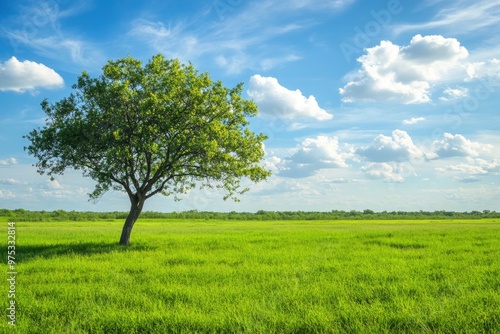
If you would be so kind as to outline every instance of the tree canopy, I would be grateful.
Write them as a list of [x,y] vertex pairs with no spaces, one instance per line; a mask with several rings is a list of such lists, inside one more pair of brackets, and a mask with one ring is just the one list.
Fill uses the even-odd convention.
[[120,243],[129,244],[132,227],[142,211],[145,200],[157,194],[174,195],[184,193],[198,186],[223,188],[226,194],[225,198],[235,199],[248,189],[241,187],[241,179],[246,178],[259,183],[271,174],[259,164],[264,156],[263,141],[267,138],[263,133],[257,134],[248,129],[248,117],[256,116],[258,111],[254,102],[241,97],[242,83],[231,89],[224,87],[220,81],[212,81],[208,73],[199,73],[191,64],[187,65],[156,55],[143,66],[141,61],[129,57],[107,62],[100,77],[94,78],[84,71],[73,88],[74,92],[68,97],[54,103],[45,100],[40,104],[47,117],[45,127],[32,130],[26,137],[32,143],[25,149],[39,160],[36,164],[39,174],[58,175],[70,168],[82,171],[83,175],[96,180],[96,187],[89,197],[96,199],[110,189],[126,191],[131,203],[131,210],[125,222]]

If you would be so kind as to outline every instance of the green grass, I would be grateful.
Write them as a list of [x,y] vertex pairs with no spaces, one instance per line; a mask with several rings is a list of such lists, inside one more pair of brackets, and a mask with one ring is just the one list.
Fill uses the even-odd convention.
[[[47,223],[16,223],[16,271],[17,333],[24,333],[371,333],[500,333],[500,219],[465,221],[271,221],[266,222],[139,220],[132,234],[132,246],[126,248],[116,245],[123,221]],[[1,294],[7,296],[8,281],[2,280]],[[0,325],[3,332],[11,332],[6,320]],[[1,233],[7,236],[7,223],[2,223]],[[7,307],[7,299],[3,298],[3,310]],[[8,271],[4,256],[4,272]],[[2,248],[7,249],[5,236]]]

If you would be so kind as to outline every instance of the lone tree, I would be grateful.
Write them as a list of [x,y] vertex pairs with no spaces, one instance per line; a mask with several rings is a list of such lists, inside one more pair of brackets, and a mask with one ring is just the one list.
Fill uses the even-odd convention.
[[173,195],[182,194],[196,187],[213,187],[226,189],[224,199],[231,198],[237,200],[236,196],[248,190],[241,188],[241,178],[247,178],[255,182],[265,180],[271,173],[258,164],[264,155],[262,142],[267,138],[262,134],[256,134],[249,130],[247,118],[257,115],[257,108],[254,103],[241,97],[242,82],[232,89],[224,87],[220,81],[213,82],[207,73],[199,74],[191,64],[185,65],[176,60],[167,60],[161,55],[156,55],[143,66],[141,61],[129,57],[108,62],[103,68],[103,74],[93,79],[84,71],[73,88],[74,92],[56,103],[49,103],[46,99],[40,104],[47,116],[45,127],[35,129],[25,136],[32,143],[24,149],[39,160],[36,164],[39,174],[62,175],[67,168],[81,170],[83,175],[96,181],[96,187],[89,197],[96,200],[110,189],[125,191],[130,199],[131,207],[123,227],[120,244],[129,245],[132,228],[140,215],[146,200],[156,194]]

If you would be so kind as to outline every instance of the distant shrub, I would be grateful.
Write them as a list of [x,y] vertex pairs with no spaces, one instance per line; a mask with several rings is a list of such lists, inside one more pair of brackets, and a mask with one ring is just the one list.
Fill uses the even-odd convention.
[[[495,211],[486,210],[482,211],[461,212],[447,211],[437,211],[431,212],[427,211],[407,212],[403,211],[381,212],[366,209],[362,211],[353,210],[349,211],[335,210],[322,212],[316,211],[268,211],[260,210],[254,213],[248,212],[221,212],[199,211],[195,210],[179,212],[168,212],[170,213],[149,211],[142,214],[142,218],[155,219],[187,219],[196,220],[200,219],[211,220],[324,220],[358,220],[423,219],[467,219],[500,218],[500,213]],[[0,209],[0,219],[7,221],[33,222],[56,221],[78,221],[121,220],[126,219],[128,213],[115,211],[113,212],[84,212],[59,210],[53,211],[31,211],[23,209],[17,209],[13,210],[5,209]]]

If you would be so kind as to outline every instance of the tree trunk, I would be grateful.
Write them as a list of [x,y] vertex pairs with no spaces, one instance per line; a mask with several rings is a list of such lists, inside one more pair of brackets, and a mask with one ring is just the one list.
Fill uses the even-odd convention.
[[121,236],[119,244],[126,246],[130,245],[130,237],[133,227],[139,216],[142,211],[144,203],[144,199],[140,199],[136,194],[135,196],[130,198],[131,202],[131,206],[130,211],[126,219],[123,227]]

